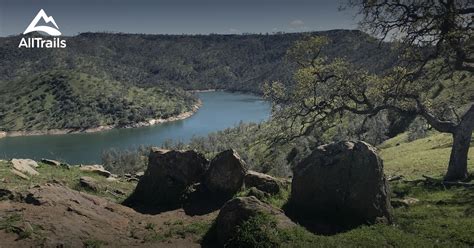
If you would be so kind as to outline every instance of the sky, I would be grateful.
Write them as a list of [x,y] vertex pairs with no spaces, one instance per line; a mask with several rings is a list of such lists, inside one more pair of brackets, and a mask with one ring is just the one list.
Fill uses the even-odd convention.
[[350,10],[338,11],[343,0],[206,0],[81,0],[77,1],[69,0],[0,0],[0,36],[6,36],[19,34],[23,32],[36,15],[40,9],[44,9],[48,16],[53,16],[63,35],[75,35],[82,32],[113,32],[159,34],[207,34],[211,33],[226,34],[256,33],[294,32],[317,31],[335,29],[353,29],[357,28],[354,11]]

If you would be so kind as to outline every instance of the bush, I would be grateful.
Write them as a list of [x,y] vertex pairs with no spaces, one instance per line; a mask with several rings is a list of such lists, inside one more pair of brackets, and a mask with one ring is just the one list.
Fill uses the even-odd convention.
[[279,238],[276,220],[272,218],[272,216],[264,214],[258,214],[241,224],[237,229],[235,236],[230,240],[226,243],[225,247],[248,247],[271,248],[279,246]]
[[102,154],[102,163],[106,169],[113,173],[117,174],[134,173],[146,169],[149,150],[150,152],[150,147],[145,146],[141,146],[135,149],[125,150],[111,149],[105,150]]

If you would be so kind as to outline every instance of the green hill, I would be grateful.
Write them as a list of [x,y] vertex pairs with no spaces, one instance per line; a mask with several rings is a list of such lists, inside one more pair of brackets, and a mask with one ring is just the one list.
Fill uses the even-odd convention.
[[71,37],[64,37],[67,41],[67,49],[18,49],[18,43],[22,36],[0,38],[0,80],[11,80],[15,78],[22,78],[42,71],[46,68],[76,70],[101,78],[105,76],[124,83],[138,85],[150,85],[164,87],[180,87],[186,89],[204,89],[215,88],[233,90],[259,92],[263,82],[278,80],[291,83],[293,67],[285,58],[286,52],[295,42],[308,35],[326,35],[333,41],[333,45],[323,53],[329,57],[346,57],[349,61],[372,71],[379,71],[390,67],[398,56],[387,42],[380,45],[377,40],[365,33],[355,30],[332,30],[320,32],[277,34],[223,35],[158,35],[107,33],[84,33]]
[[191,110],[192,105],[196,103],[196,99],[190,94],[178,89],[163,89],[156,87],[142,88],[121,83],[116,81],[97,77],[71,70],[55,70],[6,83],[0,84],[0,110],[0,130],[7,131],[30,130],[65,129],[81,129],[95,127],[102,125],[116,125],[120,126],[156,118],[166,118]]
[[261,86],[264,82],[277,80],[291,84],[294,66],[285,59],[286,51],[298,40],[308,35],[327,35],[334,44],[323,53],[330,58],[343,57],[360,66],[376,72],[390,68],[397,56],[390,43],[382,43],[379,47],[379,42],[369,35],[357,30],[334,30],[321,32],[277,34],[221,35],[155,35],[135,34],[85,33],[72,37],[64,37],[67,41],[67,49],[18,49],[18,43],[22,36],[13,36],[0,38],[0,102],[5,103],[0,106],[0,131],[60,129],[64,128],[79,129],[94,127],[101,125],[125,125],[145,120],[149,118],[165,118],[189,110],[195,102],[194,98],[182,90],[203,89],[213,88],[261,93]]

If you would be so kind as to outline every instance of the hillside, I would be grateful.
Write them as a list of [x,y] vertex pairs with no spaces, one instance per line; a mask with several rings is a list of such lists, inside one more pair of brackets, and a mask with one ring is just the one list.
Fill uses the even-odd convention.
[[[91,247],[108,247],[117,245],[147,247],[212,247],[213,224],[220,210],[216,209],[204,214],[193,215],[188,213],[186,206],[163,212],[145,214],[120,204],[136,188],[136,182],[130,180],[124,175],[114,178],[107,178],[91,172],[84,171],[79,167],[57,167],[42,163],[35,169],[40,173],[25,180],[12,173],[10,162],[0,160],[0,177],[3,183],[0,189],[0,243],[9,247],[65,245]],[[430,247],[471,247],[474,243],[473,226],[474,220],[472,188],[458,187],[449,187],[421,179],[410,163],[394,163],[390,156],[400,156],[391,149],[410,152],[409,157],[418,157],[417,167],[426,168],[431,167],[433,154],[425,152],[432,149],[427,146],[412,150],[414,144],[406,143],[401,136],[386,142],[380,147],[382,156],[385,160],[386,172],[397,171],[411,180],[390,181],[395,222],[391,225],[380,223],[370,226],[362,225],[345,232],[329,235],[323,235],[311,232],[299,225],[290,228],[282,229],[275,225],[275,220],[265,215],[258,215],[242,223],[236,231],[236,238],[229,243],[237,247],[409,247],[413,246]],[[262,202],[281,209],[288,200],[289,191],[285,190],[278,194],[261,198]],[[426,139],[432,139],[435,144],[449,142],[442,136],[435,134]],[[81,183],[80,177],[87,177],[94,182],[94,188]],[[233,198],[250,195],[252,191],[247,188],[235,194]]]
[[165,87],[180,87],[184,89],[206,89],[215,88],[233,90],[259,92],[263,82],[277,80],[291,83],[293,67],[285,58],[286,51],[296,41],[308,35],[326,35],[333,41],[333,45],[324,53],[331,58],[345,57],[351,62],[375,72],[390,68],[397,56],[396,52],[390,50],[392,45],[379,42],[363,32],[354,30],[334,30],[322,32],[277,34],[223,35],[160,35],[97,33],[83,33],[73,37],[67,37],[67,49],[18,49],[19,35],[0,39],[0,81],[9,81],[16,78],[23,78],[49,68],[58,69],[72,69],[101,78],[105,77],[129,84],[138,85],[151,85]]
[[[429,176],[440,176],[445,173],[449,159],[452,143],[452,138],[450,134],[433,132],[426,137],[411,141],[408,140],[408,133],[404,133],[386,141],[379,146],[380,153],[384,161],[386,173],[389,175],[403,175],[409,179],[420,178],[424,175]],[[468,157],[468,167],[471,168],[474,166],[474,140],[471,140],[471,148]]]
[[47,72],[35,74],[24,78],[20,78],[0,85],[0,130],[4,131],[66,129],[78,130],[107,125],[124,126],[151,119],[166,118],[191,110],[193,105],[196,104],[196,99],[190,94],[178,89],[164,89],[156,87],[149,87],[145,88],[128,85],[104,77],[100,78],[72,70],[52,70]]

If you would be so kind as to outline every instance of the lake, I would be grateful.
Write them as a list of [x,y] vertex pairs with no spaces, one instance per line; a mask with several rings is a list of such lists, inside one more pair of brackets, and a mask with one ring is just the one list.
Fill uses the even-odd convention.
[[101,152],[111,148],[124,149],[132,149],[142,145],[150,145],[159,146],[166,140],[170,139],[184,142],[188,141],[194,136],[204,136],[212,132],[235,126],[240,122],[260,122],[268,119],[271,111],[270,104],[258,96],[246,94],[217,91],[197,93],[203,104],[199,110],[190,118],[146,127],[126,129],[117,129],[94,133],[14,137],[7,137],[0,140],[0,157],[5,159],[18,158],[29,158],[36,159],[47,158],[60,160],[73,164],[84,164],[101,163]]

